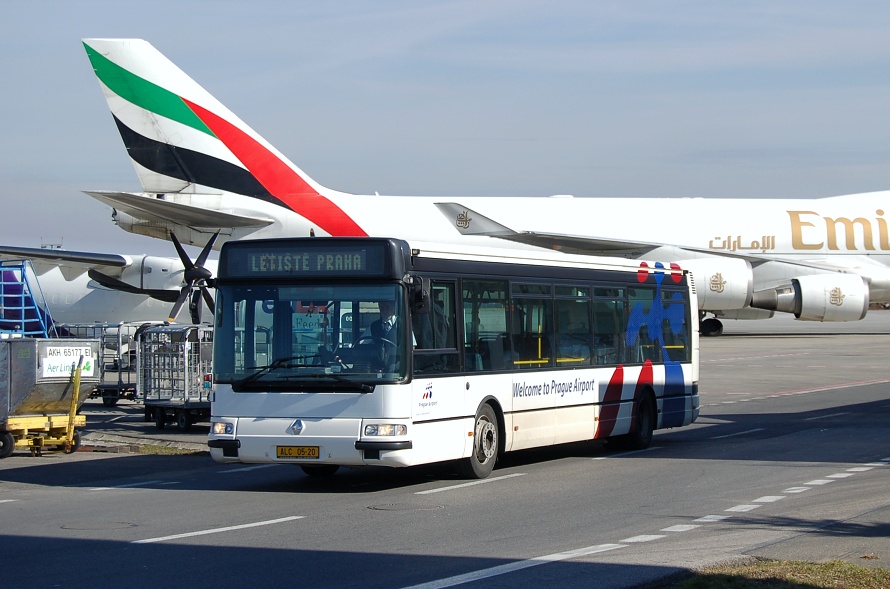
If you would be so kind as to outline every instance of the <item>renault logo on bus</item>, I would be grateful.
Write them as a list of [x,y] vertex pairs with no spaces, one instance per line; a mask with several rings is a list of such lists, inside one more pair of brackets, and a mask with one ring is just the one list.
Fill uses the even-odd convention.
[[304,428],[304,423],[301,419],[296,419],[288,428],[286,432],[295,435],[299,435]]

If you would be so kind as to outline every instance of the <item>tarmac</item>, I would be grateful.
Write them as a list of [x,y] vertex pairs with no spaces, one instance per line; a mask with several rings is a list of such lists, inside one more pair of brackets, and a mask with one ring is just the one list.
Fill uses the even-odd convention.
[[81,434],[80,452],[146,453],[159,453],[167,449],[174,449],[186,452],[210,452],[206,442],[209,431],[209,423],[196,423],[186,432],[179,431],[174,423],[170,423],[163,429],[158,429],[153,421],[145,421],[143,404],[121,399],[115,407],[105,407],[100,399],[90,399],[83,404],[80,412],[86,416],[87,423]]
[[[827,523],[821,521],[819,526],[794,532],[768,545],[756,547],[745,552],[747,556],[764,559],[824,562],[837,560],[867,567],[890,568],[890,487],[887,496],[877,500],[878,505],[851,518]],[[138,453],[163,453],[172,450],[184,452],[207,452],[208,423],[197,423],[187,432],[180,432],[173,423],[159,431],[155,424],[144,420],[142,405],[122,400],[117,407],[109,408],[103,406],[101,400],[87,401],[81,411],[87,415],[87,425],[82,436],[81,452]],[[890,456],[885,470],[890,474]]]

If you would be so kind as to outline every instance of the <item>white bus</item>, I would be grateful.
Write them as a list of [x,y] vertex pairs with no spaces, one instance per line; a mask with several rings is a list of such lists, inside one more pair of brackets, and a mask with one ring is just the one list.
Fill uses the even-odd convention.
[[[602,439],[635,448],[647,447],[655,429],[690,425],[699,416],[697,299],[691,274],[673,265],[563,254],[558,252],[414,244],[396,239],[360,238],[299,238],[226,242],[221,251],[217,285],[209,447],[217,462],[297,464],[310,475],[331,475],[341,466],[406,466],[454,460],[462,476],[484,479],[504,452],[576,441]],[[394,312],[395,327],[386,334],[377,319]]]

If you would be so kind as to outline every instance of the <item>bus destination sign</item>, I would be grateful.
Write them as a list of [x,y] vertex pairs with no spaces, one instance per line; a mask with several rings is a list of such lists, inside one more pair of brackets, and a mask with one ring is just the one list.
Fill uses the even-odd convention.
[[385,262],[387,250],[382,243],[350,244],[277,244],[260,242],[249,245],[245,242],[228,250],[225,261],[229,276],[264,278],[284,277],[369,276],[383,275],[387,266]]

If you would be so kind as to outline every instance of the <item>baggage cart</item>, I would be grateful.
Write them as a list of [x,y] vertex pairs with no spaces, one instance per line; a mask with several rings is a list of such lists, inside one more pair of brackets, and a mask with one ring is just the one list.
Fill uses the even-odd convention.
[[160,325],[145,329],[141,334],[137,344],[137,397],[145,404],[145,421],[154,421],[157,428],[162,430],[172,420],[181,432],[188,431],[195,422],[210,418],[210,379],[212,359],[212,327],[196,325]]
[[162,324],[162,322],[144,322],[137,322],[66,324],[58,324],[56,328],[60,336],[87,339],[98,339],[100,343],[97,365],[99,372],[99,381],[97,386],[92,392],[89,398],[101,398],[104,406],[113,408],[121,399],[136,400],[136,341],[141,331],[154,325]]
[[85,426],[85,417],[77,411],[98,383],[98,371],[96,367],[99,344],[98,340],[70,339],[19,338],[0,340],[0,458],[7,458],[18,448],[30,450],[32,455],[40,455],[44,449],[56,449],[71,453],[80,446],[80,435],[76,428]]

